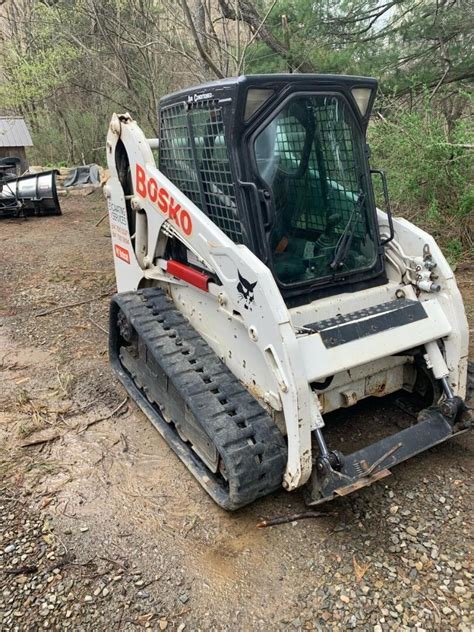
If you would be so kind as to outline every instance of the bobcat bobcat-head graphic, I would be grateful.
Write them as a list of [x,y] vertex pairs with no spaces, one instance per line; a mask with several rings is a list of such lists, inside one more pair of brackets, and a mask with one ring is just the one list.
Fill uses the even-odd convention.
[[243,301],[244,309],[252,309],[252,304],[254,301],[254,290],[257,282],[251,283],[246,279],[238,272],[239,281],[237,285],[237,291],[239,295],[238,302]]

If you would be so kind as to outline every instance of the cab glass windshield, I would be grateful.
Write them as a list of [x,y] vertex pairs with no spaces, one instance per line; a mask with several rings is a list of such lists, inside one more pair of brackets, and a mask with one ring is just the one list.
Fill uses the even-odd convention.
[[375,264],[377,253],[377,235],[374,223],[374,208],[370,212],[363,156],[363,137],[344,98],[332,95],[295,95],[255,138],[254,149],[257,168],[269,191],[273,207],[270,247],[274,272],[279,281],[285,284],[311,282],[370,268]]

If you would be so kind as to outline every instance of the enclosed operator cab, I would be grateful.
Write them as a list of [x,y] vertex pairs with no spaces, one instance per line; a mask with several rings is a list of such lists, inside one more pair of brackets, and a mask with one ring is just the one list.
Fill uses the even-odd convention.
[[227,79],[166,96],[160,103],[160,168],[233,242],[247,245],[272,271],[287,304],[292,305],[329,294],[366,288],[386,282],[383,259],[383,249],[378,229],[365,134],[378,82],[370,78],[318,75],[261,75]]

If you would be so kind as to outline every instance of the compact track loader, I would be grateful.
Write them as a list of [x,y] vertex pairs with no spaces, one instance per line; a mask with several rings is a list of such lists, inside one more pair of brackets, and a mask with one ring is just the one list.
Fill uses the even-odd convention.
[[[468,328],[462,300],[449,265],[432,237],[403,219],[391,217],[384,173],[370,169],[366,131],[378,83],[372,78],[320,75],[264,75],[232,78],[191,88],[161,99],[159,111],[160,138],[148,140],[130,115],[113,115],[107,138],[107,158],[111,176],[104,188],[108,204],[118,291],[110,306],[110,356],[113,367],[129,393],[213,499],[225,509],[234,510],[283,486],[288,491],[305,485],[307,502],[313,505],[344,495],[386,476],[391,467],[469,428],[469,418],[464,402],[467,376]],[[418,394],[426,403],[409,426],[351,454],[343,454],[326,443],[324,415],[372,396],[380,397],[403,390]],[[372,178],[381,178],[386,212],[376,209]],[[153,151],[160,153],[157,168]]]

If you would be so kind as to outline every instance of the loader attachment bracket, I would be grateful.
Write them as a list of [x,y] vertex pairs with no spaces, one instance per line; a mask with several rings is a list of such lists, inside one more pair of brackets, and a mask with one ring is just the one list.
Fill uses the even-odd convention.
[[469,429],[472,421],[462,399],[455,396],[442,402],[440,406],[435,406],[422,410],[418,416],[418,422],[412,426],[378,441],[351,454],[342,456],[342,466],[337,470],[332,467],[328,459],[318,457],[310,480],[305,490],[306,504],[316,505],[332,499],[337,496],[344,496],[389,475],[392,467],[448,439]]

